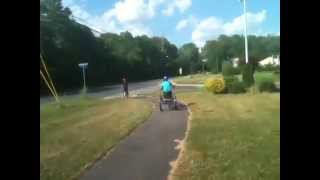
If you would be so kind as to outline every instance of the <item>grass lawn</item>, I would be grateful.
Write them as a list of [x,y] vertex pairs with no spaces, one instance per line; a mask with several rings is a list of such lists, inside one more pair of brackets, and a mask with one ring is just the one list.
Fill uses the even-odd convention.
[[136,127],[150,116],[152,109],[151,103],[142,100],[134,99],[126,99],[102,100],[83,98],[66,102],[66,107],[60,108],[53,104],[46,104],[40,111],[40,178],[43,180],[68,180],[77,177],[85,168],[103,155]]
[[182,93],[177,97],[188,104],[192,112],[192,118],[189,131],[185,145],[185,150],[182,155],[176,170],[173,174],[173,180],[272,180],[276,180],[280,179],[280,97],[279,93],[268,93],[232,95],[214,95],[204,92],[198,92],[194,93]]
[[279,75],[272,73],[274,72],[256,72],[255,75],[255,79],[258,85],[261,81],[262,81],[266,79],[270,79],[274,81],[275,82],[279,82],[280,80],[280,75],[278,74]]

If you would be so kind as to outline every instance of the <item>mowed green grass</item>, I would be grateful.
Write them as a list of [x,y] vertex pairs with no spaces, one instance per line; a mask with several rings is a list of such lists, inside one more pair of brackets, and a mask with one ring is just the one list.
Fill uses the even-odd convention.
[[177,97],[188,104],[192,112],[192,118],[185,146],[185,152],[178,164],[177,169],[173,174],[174,180],[280,180],[280,95],[277,93],[268,93],[232,95],[215,95],[204,92],[197,92],[195,93],[182,93]]
[[73,179],[80,175],[85,168],[90,165],[107,152],[124,137],[129,134],[132,130],[148,118],[152,112],[152,107],[150,103],[142,100],[133,99],[98,100],[94,99],[83,98],[66,102],[64,107],[60,108],[53,104],[45,105],[40,111],[40,178],[43,180],[66,180]]
[[272,72],[256,72],[255,75],[255,79],[257,83],[258,84],[262,82],[264,80],[272,80],[274,82],[279,82],[280,80],[280,74],[275,74]]

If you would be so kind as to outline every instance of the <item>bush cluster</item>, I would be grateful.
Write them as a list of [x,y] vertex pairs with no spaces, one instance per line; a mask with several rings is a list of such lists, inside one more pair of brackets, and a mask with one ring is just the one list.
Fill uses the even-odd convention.
[[206,80],[204,84],[205,87],[208,91],[216,94],[224,92],[225,88],[225,82],[223,78],[210,78]]

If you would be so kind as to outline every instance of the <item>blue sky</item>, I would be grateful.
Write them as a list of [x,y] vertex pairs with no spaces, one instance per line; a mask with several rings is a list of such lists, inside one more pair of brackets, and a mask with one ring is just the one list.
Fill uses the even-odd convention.
[[[198,47],[202,47],[206,40],[215,39],[221,34],[225,34],[230,35],[243,33],[243,21],[242,17],[243,11],[243,5],[237,0],[63,0],[64,6],[68,6],[76,17],[83,19],[78,21],[102,32],[111,32],[118,33],[124,31],[130,31],[134,36],[145,34],[149,36],[164,36],[173,43],[179,46],[188,42],[194,42]],[[248,34],[263,35],[272,34],[276,34],[280,35],[280,0],[247,0],[247,6]]]

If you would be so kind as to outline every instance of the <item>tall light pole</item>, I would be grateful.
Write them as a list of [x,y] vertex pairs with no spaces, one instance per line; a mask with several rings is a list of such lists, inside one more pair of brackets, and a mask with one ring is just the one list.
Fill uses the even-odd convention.
[[241,0],[239,1],[243,3],[243,7],[244,15],[243,14],[244,22],[244,28],[245,44],[245,56],[246,64],[248,64],[248,48],[247,33],[247,20],[246,5],[246,0]]
[[85,93],[86,91],[86,82],[85,73],[85,69],[88,65],[88,63],[81,63],[79,64],[78,64],[81,69],[82,67],[83,81],[83,89]]

